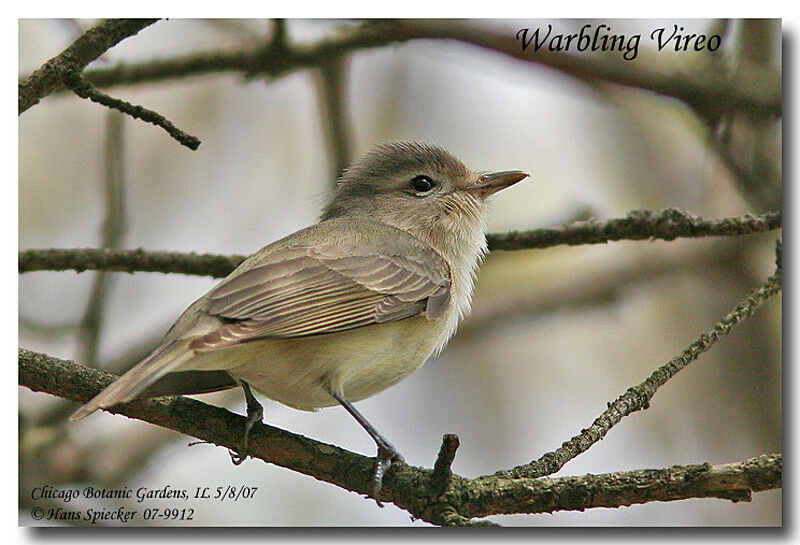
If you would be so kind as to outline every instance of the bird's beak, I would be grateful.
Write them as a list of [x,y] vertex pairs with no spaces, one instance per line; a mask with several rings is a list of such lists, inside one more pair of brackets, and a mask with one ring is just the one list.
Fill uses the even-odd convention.
[[513,185],[529,176],[528,174],[520,171],[505,171],[481,176],[476,184],[465,188],[465,190],[473,193],[484,199],[497,192]]

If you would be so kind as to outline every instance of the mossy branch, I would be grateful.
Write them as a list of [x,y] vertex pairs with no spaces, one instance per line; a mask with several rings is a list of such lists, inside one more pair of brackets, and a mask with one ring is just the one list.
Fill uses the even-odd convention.
[[[454,456],[457,438],[445,436],[441,454],[433,471],[395,462],[384,480],[382,500],[394,503],[418,518],[439,525],[487,525],[486,521],[475,521],[471,519],[498,514],[536,513],[629,505],[654,501],[670,501],[700,497],[709,497],[749,502],[751,492],[781,487],[782,455],[765,455],[735,464],[678,466],[660,470],[641,470],[600,475],[543,479],[494,477],[477,479],[466,479],[450,473],[448,466]],[[373,459],[264,424],[257,424],[250,433],[248,455],[284,467],[363,495],[371,489]],[[183,397],[163,397],[119,405],[107,411],[158,425],[232,450],[240,446],[246,419],[221,408]],[[74,401],[85,402],[115,379],[114,375],[35,352],[19,349],[19,384],[35,391],[45,392]]]

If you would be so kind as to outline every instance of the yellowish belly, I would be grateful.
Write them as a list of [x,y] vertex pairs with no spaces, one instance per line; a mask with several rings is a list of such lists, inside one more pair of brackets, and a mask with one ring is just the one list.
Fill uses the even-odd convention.
[[422,316],[333,334],[291,339],[269,339],[249,342],[235,347],[198,356],[189,365],[195,369],[226,369],[232,376],[246,381],[253,389],[270,398],[295,408],[309,410],[338,404],[330,394],[331,390],[341,394],[349,401],[354,402],[375,394],[394,384],[420,367],[430,356],[445,331],[446,320],[429,320]]

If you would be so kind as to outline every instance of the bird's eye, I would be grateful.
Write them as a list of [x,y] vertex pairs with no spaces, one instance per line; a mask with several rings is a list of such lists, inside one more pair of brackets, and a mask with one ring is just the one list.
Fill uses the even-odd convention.
[[426,193],[430,191],[434,186],[434,182],[427,176],[422,175],[418,175],[411,180],[410,186],[415,192],[420,193]]

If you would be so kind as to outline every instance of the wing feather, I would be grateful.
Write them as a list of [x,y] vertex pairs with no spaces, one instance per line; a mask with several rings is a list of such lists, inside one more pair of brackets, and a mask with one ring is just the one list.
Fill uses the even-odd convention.
[[450,271],[444,259],[432,249],[415,243],[414,247],[396,250],[390,255],[362,246],[328,245],[295,245],[274,250],[247,269],[225,280],[208,293],[203,311],[224,321],[223,326],[192,341],[192,348],[199,351],[212,350],[259,338],[291,338],[329,333],[426,314],[430,319],[439,314],[449,298]]

